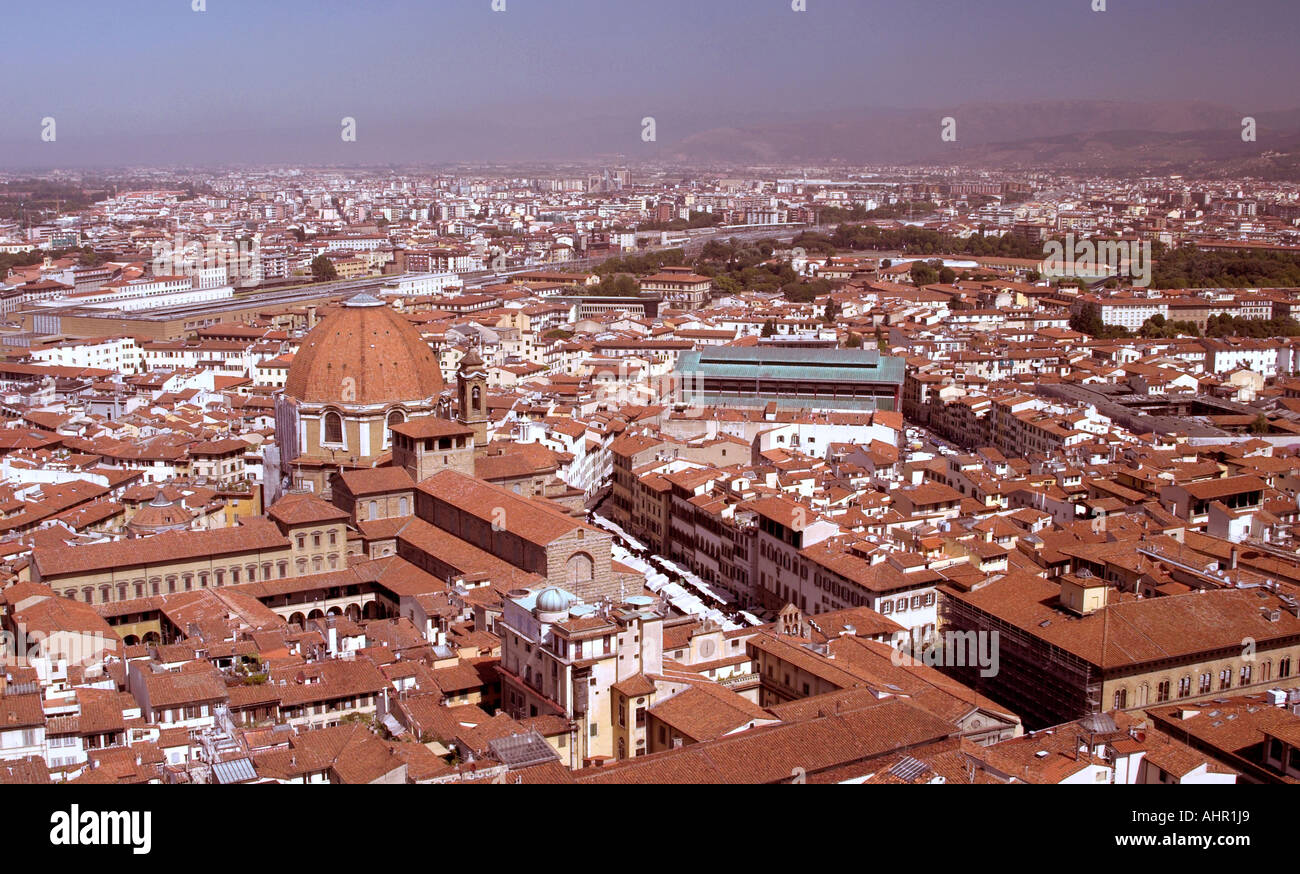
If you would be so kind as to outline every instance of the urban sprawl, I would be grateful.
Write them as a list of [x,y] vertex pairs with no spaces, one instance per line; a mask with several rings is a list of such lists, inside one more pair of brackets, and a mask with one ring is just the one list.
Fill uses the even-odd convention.
[[532,168],[173,170],[0,176],[0,783],[1298,783],[1300,770],[1300,185],[1246,180],[959,171],[951,168],[745,167],[716,172],[615,164]]

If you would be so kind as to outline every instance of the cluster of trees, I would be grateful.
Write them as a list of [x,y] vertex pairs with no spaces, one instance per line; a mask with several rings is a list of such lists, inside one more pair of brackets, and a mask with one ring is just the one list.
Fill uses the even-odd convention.
[[768,264],[776,249],[776,242],[770,239],[748,242],[733,238],[727,241],[711,240],[704,245],[693,266],[695,272],[712,278],[715,289],[725,293],[738,293],[744,291],[775,293],[788,284],[796,283],[799,277],[789,264]]
[[1168,321],[1163,315],[1157,314],[1147,319],[1138,330],[1138,336],[1145,338],[1172,339],[1181,336],[1201,337],[1201,331],[1194,322],[1182,320]]
[[885,229],[864,225],[842,224],[830,233],[804,231],[795,237],[791,245],[802,248],[810,254],[832,255],[837,252],[861,250],[895,250],[911,255],[961,254],[976,257],[1010,257],[1032,259],[1044,258],[1045,241],[1035,241],[1007,234],[999,236],[986,236],[981,233],[964,238],[920,228]]
[[783,285],[780,290],[788,301],[798,303],[809,303],[822,296],[829,294],[833,289],[833,284],[825,279],[819,278],[815,279],[797,279]]
[[36,250],[25,252],[0,254],[0,278],[4,277],[11,268],[42,263],[47,256],[54,260],[76,255],[79,265],[86,266],[96,266],[103,261],[104,257],[89,247],[76,247],[48,251]]
[[1071,316],[1069,323],[1073,330],[1084,333],[1099,339],[1114,339],[1131,337],[1130,332],[1122,327],[1103,323],[1099,309],[1094,303],[1086,302]]
[[802,248],[810,255],[815,254],[827,256],[834,255],[837,250],[836,244],[829,235],[823,233],[811,231],[804,231],[793,237],[792,246]]
[[[823,235],[837,251],[858,250],[895,250],[914,255],[965,254],[975,257],[1010,257],[1040,259],[1044,257],[1044,241],[1033,241],[1012,235],[988,236],[977,234],[964,238],[920,228],[883,229],[870,226],[843,224],[828,236]],[[813,251],[812,247],[796,238],[794,245]]]
[[894,219],[928,215],[938,210],[938,205],[930,201],[910,201],[893,204],[889,204],[869,210],[859,203],[847,208],[839,207],[824,207],[819,214],[819,221],[827,223],[835,223],[861,221],[871,219]]
[[746,241],[733,237],[725,241],[713,238],[705,243],[695,263],[696,267],[725,265],[742,267],[751,266],[770,259],[775,252],[777,244],[776,239],[768,238],[752,241]]
[[640,289],[637,279],[629,273],[618,273],[604,276],[596,285],[587,287],[583,290],[584,294],[603,296],[630,296],[638,294]]
[[1241,337],[1262,338],[1284,336],[1289,337],[1300,336],[1300,322],[1288,317],[1263,320],[1234,317],[1227,314],[1219,314],[1208,319],[1206,333],[1210,337]]
[[18,179],[7,182],[0,182],[0,219],[21,220],[25,217],[34,220],[46,214],[53,215],[57,212],[80,211],[111,196],[111,187],[88,179],[81,184],[42,179]]
[[[1215,338],[1222,337],[1244,337],[1259,338],[1300,336],[1300,321],[1287,317],[1264,320],[1245,319],[1224,314],[1208,318],[1204,336]],[[1114,339],[1135,336],[1122,327],[1102,324],[1097,305],[1085,302],[1070,320],[1071,329],[1102,339]],[[1204,335],[1195,322],[1183,320],[1169,320],[1158,314],[1147,319],[1137,331],[1136,336],[1144,338],[1169,339],[1181,336],[1200,337]]]
[[313,280],[319,282],[336,280],[338,277],[337,271],[332,261],[322,254],[315,257],[311,263],[311,269]]
[[645,275],[653,273],[665,266],[679,266],[685,263],[684,249],[676,248],[636,255],[631,255],[607,259],[594,267],[591,271],[602,278],[620,273],[629,273],[635,275]]
[[913,283],[918,286],[927,285],[936,283],[951,284],[958,278],[956,272],[951,268],[944,265],[941,259],[933,259],[926,261],[913,261],[909,271]]
[[1284,252],[1268,252],[1201,250],[1191,246],[1157,253],[1153,246],[1153,256],[1156,260],[1150,285],[1155,288],[1229,288],[1300,287],[1300,255]]

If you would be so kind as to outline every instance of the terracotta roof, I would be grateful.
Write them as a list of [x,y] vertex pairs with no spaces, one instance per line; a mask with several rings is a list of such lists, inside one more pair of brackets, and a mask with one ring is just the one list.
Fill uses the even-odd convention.
[[830,715],[798,723],[757,728],[743,733],[577,772],[573,775],[579,782],[602,783],[767,783],[790,782],[800,771],[810,775],[826,769],[865,760],[899,749],[949,738],[957,729],[904,699],[890,699],[853,712]]
[[290,544],[274,522],[263,517],[248,517],[235,527],[200,531],[166,532],[151,537],[77,546],[38,547],[33,550],[33,562],[39,576],[44,579],[113,568],[147,566],[181,559],[286,548]]
[[346,488],[353,496],[360,496],[414,489],[415,482],[404,467],[394,467],[390,466],[346,471],[338,475]]
[[338,403],[364,405],[428,399],[440,395],[444,385],[437,357],[412,324],[388,306],[345,306],[327,317],[309,333],[296,355],[287,375],[284,390],[287,396],[310,403]]
[[288,494],[283,497],[270,508],[268,514],[271,518],[288,525],[294,525],[346,520],[350,517],[348,513],[312,494]]
[[521,497],[506,489],[486,483],[452,470],[444,470],[423,481],[417,488],[438,500],[491,524],[504,523],[506,530],[532,543],[544,545],[580,529],[606,539],[608,534],[547,505]]

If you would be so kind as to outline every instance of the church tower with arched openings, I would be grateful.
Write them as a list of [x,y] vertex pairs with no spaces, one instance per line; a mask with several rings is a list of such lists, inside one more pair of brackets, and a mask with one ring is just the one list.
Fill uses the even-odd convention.
[[487,369],[476,348],[472,348],[460,361],[457,373],[458,397],[457,421],[473,430],[475,448],[486,447],[488,437],[487,391],[488,377]]

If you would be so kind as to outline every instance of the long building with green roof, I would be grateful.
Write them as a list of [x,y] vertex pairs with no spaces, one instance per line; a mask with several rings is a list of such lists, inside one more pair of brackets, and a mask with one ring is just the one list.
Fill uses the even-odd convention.
[[762,407],[774,402],[778,407],[841,410],[900,410],[905,367],[903,358],[882,355],[874,349],[807,349],[775,346],[755,347],[719,346],[685,352],[679,356],[676,371],[684,402],[694,406]]

